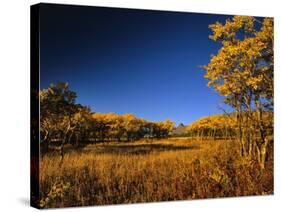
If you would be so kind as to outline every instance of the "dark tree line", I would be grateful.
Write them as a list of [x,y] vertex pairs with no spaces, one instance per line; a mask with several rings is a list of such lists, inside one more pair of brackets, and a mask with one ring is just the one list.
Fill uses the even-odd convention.
[[131,114],[126,114],[120,115],[113,113],[95,113],[88,107],[76,103],[76,93],[70,90],[68,84],[60,82],[56,84],[52,84],[46,89],[40,90],[40,147],[42,153],[49,151],[51,145],[59,145],[60,153],[63,159],[65,144],[71,144],[75,147],[82,147],[90,143],[112,141],[132,141],[142,139],[164,138],[167,137],[174,127],[174,122],[168,120],[161,122],[152,122],[139,118],[138,118]]

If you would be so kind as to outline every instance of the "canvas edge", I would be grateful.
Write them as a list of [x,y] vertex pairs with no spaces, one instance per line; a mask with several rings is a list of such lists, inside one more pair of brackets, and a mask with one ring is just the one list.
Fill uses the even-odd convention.
[[40,146],[39,144],[40,134],[39,125],[40,121],[39,95],[40,84],[39,80],[40,62],[40,21],[39,17],[40,11],[40,4],[30,5],[30,97],[30,133],[30,206],[38,209],[42,208],[40,206],[39,175]]

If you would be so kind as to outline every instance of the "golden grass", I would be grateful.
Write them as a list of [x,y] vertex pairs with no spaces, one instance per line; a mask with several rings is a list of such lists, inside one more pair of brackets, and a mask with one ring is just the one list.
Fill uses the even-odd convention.
[[254,161],[241,159],[235,150],[235,141],[199,141],[187,139],[163,139],[165,140],[143,141],[124,143],[111,142],[102,144],[89,145],[85,149],[77,151],[70,151],[66,154],[62,164],[59,156],[55,154],[50,154],[43,157],[40,162],[40,174],[41,208],[91,205],[114,204],[159,201],[179,200],[205,198],[269,194],[273,194],[273,161],[268,161],[266,170],[262,172]]

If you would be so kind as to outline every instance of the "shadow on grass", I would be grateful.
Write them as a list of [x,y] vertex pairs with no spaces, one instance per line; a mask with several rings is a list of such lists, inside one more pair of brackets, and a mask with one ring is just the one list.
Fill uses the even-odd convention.
[[121,154],[133,154],[137,155],[142,154],[148,154],[154,152],[177,151],[186,150],[200,149],[200,147],[196,145],[186,146],[182,146],[170,144],[140,144],[136,145],[124,144],[106,144],[98,147],[95,151],[96,153]]

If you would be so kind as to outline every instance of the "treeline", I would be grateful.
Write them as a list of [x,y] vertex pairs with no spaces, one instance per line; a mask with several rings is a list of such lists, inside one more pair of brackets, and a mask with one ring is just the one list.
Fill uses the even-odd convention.
[[112,141],[132,141],[144,138],[156,139],[167,137],[174,127],[174,122],[168,120],[161,122],[153,122],[147,121],[141,118],[138,118],[131,114],[120,115],[113,113],[95,113],[89,108],[75,102],[76,98],[76,93],[70,90],[68,84],[60,82],[56,84],[52,84],[46,89],[40,90],[40,147],[42,153],[49,151],[52,144],[59,145],[60,153],[63,158],[65,144],[71,144],[75,147],[82,147],[90,143]]
[[[237,138],[237,130],[240,124],[237,121],[235,113],[229,114],[219,114],[203,117],[193,122],[186,127],[186,134],[191,137],[201,139],[211,139],[215,140],[218,139],[222,139],[229,140]],[[257,123],[258,119],[258,112],[252,112],[251,117],[252,115],[253,121],[249,123],[244,122],[242,127],[243,129],[250,128],[256,129],[253,132],[253,139],[260,140],[260,133],[258,129]],[[264,127],[268,135],[272,135],[273,123],[273,112],[267,111],[263,116],[263,122],[265,123]],[[245,120],[247,114],[242,114]]]
[[206,138],[214,139],[215,140],[216,138],[223,139],[230,139],[234,137],[235,137],[235,129],[236,125],[235,120],[233,115],[216,114],[218,115],[214,115],[203,117],[193,122],[189,125],[188,125],[186,129],[189,136],[194,137],[201,139]]

